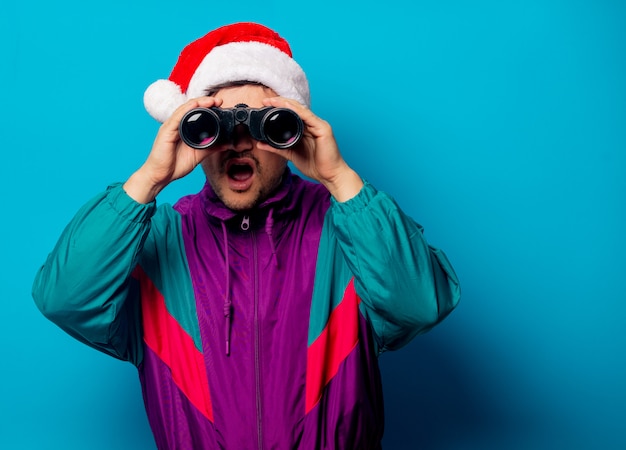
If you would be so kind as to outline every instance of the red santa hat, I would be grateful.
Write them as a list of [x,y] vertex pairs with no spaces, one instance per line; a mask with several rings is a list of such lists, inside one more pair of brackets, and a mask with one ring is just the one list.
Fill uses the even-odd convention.
[[286,40],[267,27],[253,23],[238,23],[218,28],[185,47],[167,80],[158,80],[149,86],[144,95],[144,104],[150,115],[160,122],[164,122],[175,110],[189,99],[206,95],[207,90],[224,83],[242,81],[258,82],[274,90],[278,95],[296,100],[305,105],[310,107],[310,96],[308,83],[305,73],[292,57],[291,50]]

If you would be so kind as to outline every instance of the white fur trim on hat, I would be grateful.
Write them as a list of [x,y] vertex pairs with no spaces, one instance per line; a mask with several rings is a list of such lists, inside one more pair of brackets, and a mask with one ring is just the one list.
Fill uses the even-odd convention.
[[183,93],[178,85],[169,80],[160,79],[154,82],[147,88],[144,94],[144,106],[151,116],[162,123],[166,121],[176,109],[187,101],[187,96]]
[[186,92],[182,92],[180,86],[170,80],[158,80],[150,85],[144,93],[144,106],[151,116],[160,122],[165,122],[177,108],[190,99],[202,96],[213,87],[230,82],[247,81],[258,82],[274,90],[278,95],[295,100],[310,107],[310,95],[308,82],[304,72],[294,59],[277,48],[260,42],[251,41],[249,42],[234,42],[215,47],[207,54],[194,72]]
[[304,72],[294,59],[278,49],[270,45],[258,42],[235,42],[216,47],[206,56],[198,67],[191,79],[187,91],[187,97],[192,98],[205,95],[206,91],[212,87],[225,83],[239,81],[251,81],[261,83],[275,91],[278,95],[296,100],[306,106],[310,106],[310,98],[308,82]]

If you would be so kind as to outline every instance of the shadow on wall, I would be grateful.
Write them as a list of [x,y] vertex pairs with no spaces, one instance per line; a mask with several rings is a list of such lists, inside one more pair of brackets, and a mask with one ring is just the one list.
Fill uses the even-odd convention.
[[436,329],[415,339],[411,344],[397,352],[389,352],[382,355],[380,361],[385,398],[385,433],[382,448],[397,450],[495,449],[531,448],[523,430],[527,427],[534,428],[532,417],[524,416],[523,412],[510,410],[511,403],[497,392],[499,388],[490,385],[487,379],[481,379],[474,374],[482,372],[480,368],[469,367],[465,356],[459,353],[460,346],[453,342],[453,337],[444,334],[446,330]]

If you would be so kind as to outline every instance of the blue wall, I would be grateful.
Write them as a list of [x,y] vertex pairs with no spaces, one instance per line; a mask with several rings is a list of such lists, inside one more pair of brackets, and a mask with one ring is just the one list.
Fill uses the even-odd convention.
[[[626,449],[626,292],[626,26],[626,4],[605,0],[452,1],[288,1],[182,2],[112,0],[100,3],[38,0],[3,4],[0,22],[1,175],[2,208],[0,341],[2,345],[0,396],[0,447],[8,449],[152,449],[135,369],[76,343],[39,314],[29,296],[33,276],[68,220],[84,201],[113,181],[123,180],[144,161],[158,126],[142,109],[142,92],[153,80],[167,76],[182,46],[212,28],[232,21],[256,20],[275,28],[291,41],[296,58],[308,73],[313,91],[313,110],[331,122],[346,158],[364,177],[393,195],[424,227],[431,243],[446,250],[462,281],[464,297],[458,309],[438,328],[412,342],[404,351],[382,355],[387,410],[386,449],[493,449]],[[196,173],[165,190],[163,202],[200,188],[202,176]]]

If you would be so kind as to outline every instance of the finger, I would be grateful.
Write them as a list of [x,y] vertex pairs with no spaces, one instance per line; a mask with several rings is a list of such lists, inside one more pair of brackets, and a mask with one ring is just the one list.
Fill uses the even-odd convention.
[[203,108],[210,108],[215,106],[219,106],[222,104],[222,100],[214,97],[200,97],[191,99],[176,109],[164,124],[169,123],[173,123],[177,127],[180,121],[185,114],[191,110],[198,107]]
[[171,115],[161,126],[158,133],[158,138],[163,139],[167,142],[177,143],[180,139],[179,132],[179,124],[185,114],[195,108],[209,108],[221,105],[223,100],[212,97],[200,97],[189,100],[175,110]]
[[309,108],[295,100],[283,97],[278,96],[276,97],[270,97],[263,100],[264,106],[282,107],[287,108],[293,110],[299,114],[307,115],[307,113],[312,114]]
[[287,108],[292,110],[298,114],[304,123],[308,131],[315,137],[319,137],[331,134],[332,133],[329,123],[319,117],[312,112],[311,109],[300,103],[295,100],[282,97],[271,97],[263,100],[264,105],[282,108]]

